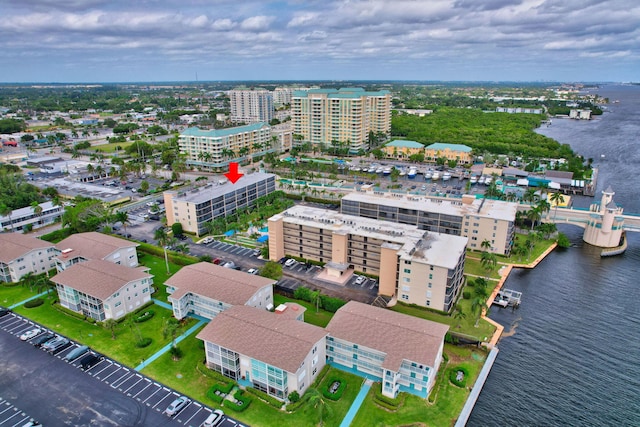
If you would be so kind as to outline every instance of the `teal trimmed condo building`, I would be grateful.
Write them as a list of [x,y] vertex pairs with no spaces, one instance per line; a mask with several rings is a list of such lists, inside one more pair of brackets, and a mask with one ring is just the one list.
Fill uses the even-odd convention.
[[385,145],[382,149],[387,157],[392,157],[400,159],[404,158],[408,158],[413,155],[418,154],[424,154],[424,145],[418,142],[409,140],[393,140]]
[[460,164],[468,164],[473,162],[472,153],[472,148],[462,144],[440,143],[433,143],[425,148],[425,158],[428,160],[433,159],[444,158],[448,160],[456,160]]
[[445,334],[449,329],[448,325],[433,322],[354,301],[350,301],[338,310],[327,326],[326,350],[327,362],[338,368],[382,383],[382,394],[394,399],[402,391],[426,398],[434,385],[442,358]]
[[194,127],[185,129],[178,137],[179,151],[187,156],[186,163],[188,165],[210,170],[223,168],[230,162],[241,162],[250,158],[270,152],[276,151],[275,145],[271,135],[271,128],[265,121],[248,125],[224,129],[204,130]]

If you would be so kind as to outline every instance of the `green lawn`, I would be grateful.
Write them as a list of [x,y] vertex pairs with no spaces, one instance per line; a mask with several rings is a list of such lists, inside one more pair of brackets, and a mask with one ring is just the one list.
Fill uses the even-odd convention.
[[[449,381],[447,373],[449,368],[463,366],[470,372],[466,387],[472,387],[484,363],[485,355],[483,351],[469,347],[456,347],[446,343],[444,352],[449,358],[448,363],[443,362],[436,384],[431,393],[435,398],[434,403],[430,403],[426,400],[408,393],[404,395],[404,403],[395,411],[391,411],[378,406],[373,400],[374,388],[369,392],[351,426],[407,426],[411,425],[420,426],[451,426],[457,418],[470,392],[467,388],[460,388],[454,385]],[[380,388],[379,382],[374,387]]]
[[[100,150],[102,152],[109,153],[113,153],[117,151],[123,151],[128,147],[134,143],[132,142],[120,142],[118,143],[111,143],[96,145],[92,146],[89,150],[94,151]],[[121,150],[116,150],[118,146]]]
[[317,313],[315,306],[305,301],[289,298],[279,294],[274,294],[274,303],[276,307],[280,304],[287,302],[294,302],[303,306],[307,309],[304,314],[304,318],[305,322],[324,328],[329,322],[333,316],[333,313],[320,309]]
[[475,317],[470,311],[471,300],[466,300],[461,297],[458,302],[458,304],[466,315],[465,319],[456,319],[452,316],[447,315],[442,313],[415,306],[412,306],[398,302],[391,310],[417,317],[449,325],[451,331],[468,335],[475,337],[479,340],[484,340],[491,337],[495,331],[495,327],[488,322],[481,319],[477,328],[475,326]]
[[[164,302],[167,302],[167,296],[166,287],[164,283],[168,278],[165,261],[163,257],[158,257],[147,253],[139,252],[138,257],[140,264],[150,268],[150,273],[154,276],[153,280],[157,291],[153,294],[153,298],[157,299]],[[169,269],[172,275],[182,268],[181,266],[169,262]]]
[[35,291],[32,291],[28,288],[21,285],[14,285],[8,286],[3,284],[0,288],[0,306],[7,307],[20,302],[37,294]]
[[[519,257],[513,256],[509,258],[501,256],[497,257],[499,262],[512,263],[520,263],[527,264],[532,262],[536,259],[554,243],[555,243],[555,240],[550,239],[548,240],[542,240],[536,241],[534,247],[531,251],[530,255],[521,259]],[[526,241],[528,235],[516,233],[515,238],[515,243],[524,242]]]
[[[22,306],[15,309],[14,311],[83,344],[87,345],[100,352],[130,367],[135,367],[144,359],[146,359],[170,342],[170,338],[165,339],[162,333],[164,321],[173,315],[171,311],[155,305],[149,308],[156,312],[153,318],[145,322],[136,324],[142,336],[152,338],[153,342],[145,348],[136,348],[135,343],[135,336],[133,331],[123,323],[119,323],[115,332],[116,340],[112,339],[111,332],[104,327],[86,322],[58,311],[51,306],[54,296],[47,297],[43,305],[35,308],[27,309]],[[186,325],[181,328],[178,334],[182,333],[190,326]],[[190,323],[195,322],[191,318]]]
[[499,268],[503,266],[499,264],[495,267],[489,273],[482,265],[480,259],[482,255],[480,252],[468,252],[465,259],[464,274],[472,275],[473,276],[488,277],[491,279],[500,279]]

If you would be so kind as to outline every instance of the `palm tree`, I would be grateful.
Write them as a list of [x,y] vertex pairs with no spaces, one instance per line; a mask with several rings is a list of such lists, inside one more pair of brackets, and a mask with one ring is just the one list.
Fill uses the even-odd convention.
[[548,212],[549,211],[551,206],[547,200],[545,199],[541,199],[536,206],[540,212],[542,217],[546,212]]
[[484,239],[481,244],[481,249],[485,250],[486,251],[490,251],[492,248],[491,242],[487,239]]
[[107,319],[104,323],[104,327],[110,331],[112,336],[112,339],[115,340],[116,338],[115,331],[117,327],[118,324],[114,319],[110,318],[111,319]]
[[483,311],[487,308],[486,304],[486,300],[481,297],[477,296],[472,301],[471,309],[472,313],[476,316],[476,320],[474,326],[476,329],[479,325],[479,321]]
[[537,207],[535,207],[526,212],[527,219],[528,218],[531,222],[531,230],[532,232],[536,222],[541,219],[541,213]]
[[154,239],[157,240],[159,245],[163,247],[167,274],[170,274],[169,266],[168,261],[167,247],[169,243],[170,238],[167,234],[166,230],[163,227],[156,230],[154,235]]
[[35,215],[38,217],[38,222],[41,223],[41,217],[43,210],[42,206],[36,201],[35,201],[31,203],[31,206]]
[[563,195],[559,192],[555,192],[550,195],[550,200],[554,205],[555,209],[554,212],[554,221],[556,217],[558,205],[564,203],[565,200]]
[[125,236],[127,234],[127,230],[126,228],[129,223],[129,219],[128,214],[126,211],[118,211],[115,216],[115,218],[117,222],[121,222],[124,229]]
[[465,319],[466,317],[466,313],[459,307],[458,306],[453,316],[455,320],[456,318],[456,328],[460,328],[461,327],[460,325],[461,321]]
[[317,389],[313,388],[309,388],[306,393],[310,395],[308,401],[313,408],[318,410],[319,421],[319,425],[322,426],[324,425],[323,418],[324,415],[330,415],[331,410],[323,396]]
[[497,259],[495,254],[490,252],[483,252],[482,255],[481,259],[481,263],[483,267],[487,272],[488,274],[494,269],[497,264]]
[[11,230],[13,231],[13,224],[11,218],[11,214],[12,216],[13,209],[7,205],[3,203],[0,203],[0,216],[7,216],[9,220]]

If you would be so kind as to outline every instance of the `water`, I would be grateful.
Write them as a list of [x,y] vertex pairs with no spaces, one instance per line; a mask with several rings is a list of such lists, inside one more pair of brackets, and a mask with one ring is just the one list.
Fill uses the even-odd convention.
[[[534,270],[515,270],[506,282],[505,287],[523,292],[523,301],[519,310],[492,308],[491,317],[505,326],[505,334],[498,345],[500,353],[467,425],[476,426],[640,426],[640,306],[640,233],[628,233],[629,248],[623,256],[601,259],[599,250],[582,243],[582,229],[563,225],[561,229],[576,246],[566,250],[556,250]],[[586,158],[592,158],[599,167],[597,195],[610,184],[615,192],[614,200],[623,206],[626,212],[640,214],[640,200],[637,196],[640,180],[640,86],[605,86],[594,92],[621,102],[610,104],[610,112],[589,122],[555,119],[551,127],[539,129],[541,133],[569,145]],[[585,207],[594,199],[577,198],[574,205]]]

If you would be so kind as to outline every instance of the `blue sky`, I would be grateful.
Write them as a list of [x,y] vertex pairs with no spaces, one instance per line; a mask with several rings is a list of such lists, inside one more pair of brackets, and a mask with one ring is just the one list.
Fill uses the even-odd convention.
[[233,0],[0,0],[0,47],[2,54],[0,82],[74,82],[177,81],[203,80],[356,80],[587,81],[640,81],[640,2],[633,0],[428,0],[421,1],[331,0],[252,1]]

